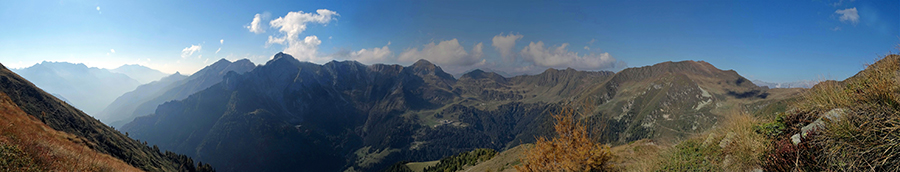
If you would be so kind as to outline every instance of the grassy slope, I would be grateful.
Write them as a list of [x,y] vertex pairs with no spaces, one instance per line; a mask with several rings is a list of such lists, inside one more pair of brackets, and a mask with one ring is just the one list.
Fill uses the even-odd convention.
[[5,171],[141,171],[114,157],[94,151],[85,144],[91,144],[74,135],[55,130],[22,111],[5,93],[0,92],[0,129],[0,170]]
[[[893,54],[884,57],[852,77],[840,82],[831,81],[821,83],[815,86],[794,105],[792,110],[786,112],[784,123],[787,128],[773,141],[776,145],[767,156],[767,167],[777,170],[799,169],[813,171],[827,170],[832,171],[900,171],[900,154],[897,150],[900,145],[900,55]],[[790,136],[800,133],[800,128],[823,116],[834,109],[845,109],[843,115],[825,122],[824,128],[807,133],[808,135],[799,145],[791,145]],[[785,163],[790,159],[794,163]],[[790,155],[784,152],[795,152]]]

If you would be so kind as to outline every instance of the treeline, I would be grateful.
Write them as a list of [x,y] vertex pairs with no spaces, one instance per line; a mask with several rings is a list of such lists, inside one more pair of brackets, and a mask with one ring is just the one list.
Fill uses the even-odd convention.
[[[167,150],[162,153],[157,145],[153,145],[152,147],[148,146],[152,149],[152,151],[161,155],[177,166],[178,171],[195,172],[215,172],[215,170],[210,164],[206,163],[199,162],[195,164],[192,158],[182,154],[178,154]],[[142,144],[147,145],[146,140]]]
[[425,172],[452,172],[462,170],[464,166],[471,166],[476,164],[480,162],[486,161],[496,156],[498,152],[492,149],[486,149],[481,148],[468,152],[464,152],[457,155],[452,156],[441,159],[438,164],[430,167],[425,168]]

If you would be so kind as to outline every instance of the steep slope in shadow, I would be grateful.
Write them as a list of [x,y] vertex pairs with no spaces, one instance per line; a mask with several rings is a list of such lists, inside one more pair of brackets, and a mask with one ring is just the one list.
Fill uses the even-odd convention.
[[151,96],[172,84],[180,81],[188,77],[179,73],[173,74],[155,81],[139,86],[134,90],[126,93],[120,96],[102,111],[99,114],[95,115],[98,119],[107,124],[114,127],[119,127],[128,121],[132,120],[134,116],[122,115],[122,113],[136,109],[139,104],[142,103],[148,99],[153,98]]

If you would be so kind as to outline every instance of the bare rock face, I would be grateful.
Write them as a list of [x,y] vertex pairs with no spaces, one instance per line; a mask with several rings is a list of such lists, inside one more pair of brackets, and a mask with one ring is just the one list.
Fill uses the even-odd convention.
[[734,140],[736,136],[737,135],[733,132],[728,132],[724,138],[720,141],[719,146],[719,147],[724,148],[728,147]]
[[808,137],[808,133],[812,131],[825,128],[826,122],[838,121],[843,116],[847,113],[847,110],[842,108],[836,108],[838,109],[833,109],[823,114],[821,114],[819,118],[813,122],[801,128],[801,132],[791,136],[792,142],[795,145],[801,143],[804,138]]

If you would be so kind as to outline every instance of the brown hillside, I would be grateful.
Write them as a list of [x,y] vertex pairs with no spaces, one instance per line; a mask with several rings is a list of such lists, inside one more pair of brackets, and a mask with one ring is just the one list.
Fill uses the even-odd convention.
[[4,93],[0,93],[0,130],[0,170],[5,171],[143,171],[129,165],[122,161],[106,154],[97,152],[87,147],[88,142],[74,135],[54,130],[23,111]]

